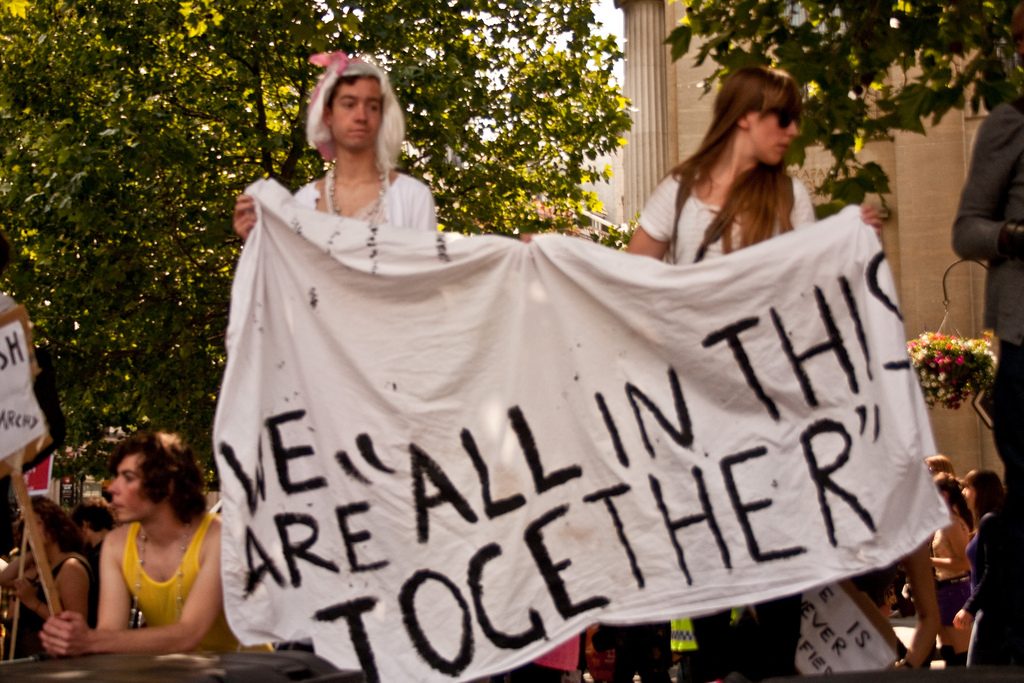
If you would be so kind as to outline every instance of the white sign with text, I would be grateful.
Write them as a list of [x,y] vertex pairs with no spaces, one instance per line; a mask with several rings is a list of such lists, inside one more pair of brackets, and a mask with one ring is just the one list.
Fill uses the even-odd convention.
[[280,185],[266,180],[248,190],[259,200],[260,223],[246,245],[235,278],[228,335],[228,359],[213,437],[224,501],[223,579],[229,620],[246,642],[313,638],[317,652],[342,667],[363,669],[368,680],[466,681],[529,661],[597,621],[621,623],[671,619],[791,594],[896,560],[949,520],[921,459],[935,451],[920,390],[909,366],[893,282],[875,235],[851,212],[714,261],[683,267],[614,251],[580,239],[545,234],[528,244],[497,236],[460,238],[371,225],[300,208]]
[[0,315],[0,460],[8,460],[12,467],[21,463],[25,448],[47,434],[47,426],[34,392],[34,374],[31,343],[27,333],[28,319],[24,307],[18,306]]
[[801,602],[801,630],[795,658],[796,669],[803,675],[882,670],[892,666],[897,657],[896,635],[879,608],[849,582],[844,582],[820,587],[804,592]]

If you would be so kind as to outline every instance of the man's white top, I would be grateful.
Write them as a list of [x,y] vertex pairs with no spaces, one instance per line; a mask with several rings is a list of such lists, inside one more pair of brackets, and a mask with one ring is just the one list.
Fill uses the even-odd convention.
[[[679,220],[679,226],[675,247],[675,263],[680,264],[692,263],[706,231],[719,208],[705,203],[691,194],[684,205]],[[679,183],[671,174],[659,184],[646,203],[639,219],[639,224],[648,235],[656,240],[668,243],[672,237],[672,221],[675,214],[676,199]],[[791,215],[792,225],[796,228],[810,224],[816,220],[812,203],[808,191],[800,181],[793,177],[794,205]],[[720,240],[707,248],[705,258],[710,258],[722,255],[722,242]],[[734,245],[738,240],[738,236],[734,236]]]
[[[405,174],[398,174],[396,178],[390,183],[384,198],[385,217],[384,221],[393,225],[432,232],[437,230],[436,208],[431,191],[426,184]],[[320,194],[314,181],[302,187],[293,196],[302,206],[315,209]]]

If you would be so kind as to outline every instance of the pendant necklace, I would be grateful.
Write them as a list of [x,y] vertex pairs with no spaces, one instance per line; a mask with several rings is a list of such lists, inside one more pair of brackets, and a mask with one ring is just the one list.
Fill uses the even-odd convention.
[[[138,565],[136,569],[134,588],[129,618],[128,628],[133,629],[140,628],[146,625],[144,616],[138,601],[141,590],[141,580],[142,574],[145,570],[145,554],[147,535],[140,525],[138,535]],[[185,555],[187,551],[191,524],[185,524],[180,546],[181,556],[175,572],[176,586],[175,600],[176,616],[176,621],[180,621],[184,602],[183,587],[184,577],[183,566]]]

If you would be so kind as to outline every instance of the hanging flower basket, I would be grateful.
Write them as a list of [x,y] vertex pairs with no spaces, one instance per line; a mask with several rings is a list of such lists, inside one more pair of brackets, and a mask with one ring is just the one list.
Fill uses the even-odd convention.
[[929,406],[941,405],[954,410],[973,394],[991,387],[994,380],[996,360],[991,348],[991,335],[987,333],[983,338],[967,338],[956,335],[948,335],[935,332],[926,332],[907,342],[907,349],[923,390],[925,400]]

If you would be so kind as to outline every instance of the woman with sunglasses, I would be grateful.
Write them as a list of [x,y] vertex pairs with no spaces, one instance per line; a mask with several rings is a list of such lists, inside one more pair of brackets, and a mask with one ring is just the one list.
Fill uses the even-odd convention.
[[[749,67],[738,70],[726,79],[714,102],[712,123],[697,151],[673,169],[652,194],[641,213],[638,225],[627,251],[679,264],[693,263],[720,256],[815,222],[814,209],[807,188],[786,172],[784,157],[796,135],[802,107],[800,87],[787,72],[764,67]],[[694,680],[714,680],[736,670],[752,679],[795,674],[794,657],[799,636],[801,595],[793,595],[757,605],[745,613],[741,628],[730,626],[730,611],[693,619],[698,649],[692,660]],[[927,615],[904,662],[919,666],[925,662],[937,629],[937,608],[918,610]],[[922,595],[934,597],[927,551],[923,547],[909,557],[908,574],[925,587],[915,593],[915,606]],[[882,225],[877,207],[862,206],[861,219],[878,231]]]
[[[712,123],[697,151],[673,169],[654,191],[640,215],[639,226],[629,243],[628,251],[676,263],[691,263],[746,247],[815,221],[812,199],[803,184],[787,174],[783,158],[797,133],[802,106],[800,88],[788,72],[764,67],[749,67],[738,70],[726,79],[714,103]],[[882,223],[877,208],[867,205],[862,208],[862,219],[879,231]]]

